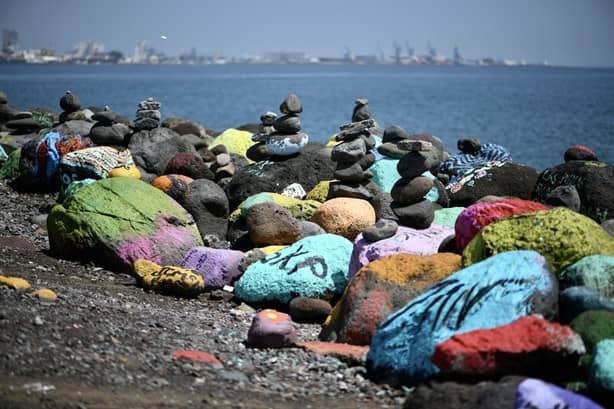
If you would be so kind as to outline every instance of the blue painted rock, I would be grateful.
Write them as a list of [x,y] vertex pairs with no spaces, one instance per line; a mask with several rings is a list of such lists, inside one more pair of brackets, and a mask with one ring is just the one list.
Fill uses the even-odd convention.
[[573,160],[543,171],[536,182],[533,193],[534,199],[544,202],[552,192],[560,186],[574,186],[579,194],[580,202],[580,213],[585,215],[600,223],[614,216],[614,166],[602,162]]
[[294,297],[301,296],[312,298],[325,298],[333,294],[340,294],[347,283],[347,267],[352,249],[352,243],[343,237],[331,234],[323,234],[305,238],[249,266],[236,284],[235,293],[237,297],[247,302],[254,302],[271,301],[286,304]]
[[47,223],[51,251],[58,256],[64,258],[97,262],[117,272],[129,272],[134,261],[138,259],[145,259],[161,265],[177,265],[182,261],[184,253],[192,248],[203,244],[193,219],[178,203],[158,189],[140,180],[129,178],[107,178],[84,187],[60,205],[56,205],[50,212]]
[[579,287],[570,287],[561,292],[559,297],[560,311],[559,318],[561,323],[567,323],[572,321],[583,312],[593,310],[603,310],[614,311],[614,299],[600,295],[598,292],[590,288],[581,286]]
[[606,339],[601,341],[596,345],[588,383],[589,392],[601,401],[605,401],[609,396],[609,403],[612,403],[611,397],[614,397],[614,339]]
[[395,235],[389,238],[377,241],[372,243],[363,238],[362,234],[358,235],[355,240],[349,267],[348,277],[352,278],[358,270],[369,263],[384,256],[404,253],[416,255],[429,255],[437,253],[440,245],[447,237],[453,234],[453,229],[449,227],[432,224],[428,229],[420,230],[399,226]]
[[249,345],[260,348],[278,348],[294,346],[297,340],[296,331],[293,323],[289,315],[277,311],[272,309],[265,309],[254,316],[248,333],[248,337],[247,341]]
[[567,267],[586,256],[598,254],[609,255],[614,255],[614,239],[610,236],[595,222],[587,217],[563,207],[513,216],[500,220],[483,228],[465,248],[463,254],[463,264],[467,265],[505,251],[523,249],[529,249],[537,251],[546,257],[553,270],[558,274]]
[[238,279],[242,273],[239,269],[239,265],[245,254],[241,251],[222,249],[218,249],[202,247],[195,247],[189,250],[184,257],[181,263],[181,267],[189,268],[199,272],[204,279],[207,288],[216,289],[222,288],[226,285],[232,285],[236,279]]
[[100,146],[83,149],[68,153],[63,157],[60,163],[60,173],[63,188],[66,188],[71,182],[86,179],[102,179],[106,178],[111,170],[118,167],[135,166],[129,149],[121,150],[108,146]]
[[606,297],[614,298],[614,256],[594,255],[585,257],[563,270],[559,278],[562,289],[575,286],[583,286],[594,289],[600,294]]
[[437,344],[456,334],[482,328],[492,328],[509,323],[523,316],[531,314],[542,314],[548,318],[556,315],[557,297],[557,282],[545,259],[535,251],[513,251],[496,255],[480,263],[462,270],[441,281],[385,320],[373,337],[367,362],[368,372],[374,377],[392,383],[400,384],[423,380],[437,373],[438,369],[429,361]]
[[599,405],[585,397],[554,385],[542,381],[538,379],[527,379],[519,384],[516,397],[515,409],[540,408],[558,408],[591,409],[604,409]]

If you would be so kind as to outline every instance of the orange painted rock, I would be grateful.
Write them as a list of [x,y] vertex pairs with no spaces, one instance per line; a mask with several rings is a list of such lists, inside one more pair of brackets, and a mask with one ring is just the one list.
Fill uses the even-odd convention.
[[328,200],[318,207],[312,216],[311,221],[319,225],[328,233],[336,234],[352,240],[366,228],[375,223],[376,219],[375,210],[367,200],[341,197]]
[[262,348],[278,348],[287,347],[295,345],[297,338],[295,327],[289,315],[272,309],[266,309],[254,315],[251,326],[248,332],[248,344],[255,347]]
[[298,342],[297,346],[322,356],[331,356],[349,364],[363,365],[369,350],[369,346],[360,346],[341,343],[337,343],[317,341]]
[[176,359],[189,360],[193,362],[204,363],[211,365],[211,366],[220,368],[224,366],[221,361],[213,355],[206,352],[195,350],[177,350],[172,352],[173,357]]
[[174,174],[169,174],[155,178],[151,183],[153,186],[161,190],[174,199],[181,202],[188,189],[189,184],[194,180],[189,177],[184,175]]
[[362,267],[349,283],[342,296],[327,319],[319,336],[321,340],[347,343],[357,345],[369,345],[372,337],[380,324],[387,316],[405,305],[412,299],[451,274],[461,269],[461,259],[459,255],[448,253],[440,253],[427,256],[400,254],[383,257]]

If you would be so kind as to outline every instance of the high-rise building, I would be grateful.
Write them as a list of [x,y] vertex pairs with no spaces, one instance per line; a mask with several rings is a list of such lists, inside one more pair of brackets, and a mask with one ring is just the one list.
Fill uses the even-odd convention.
[[9,54],[14,54],[17,50],[18,34],[16,30],[12,30],[4,29],[3,32],[2,51]]

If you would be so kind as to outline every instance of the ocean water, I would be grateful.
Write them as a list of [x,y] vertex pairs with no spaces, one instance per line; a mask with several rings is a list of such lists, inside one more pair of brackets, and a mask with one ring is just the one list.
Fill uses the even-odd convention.
[[447,67],[271,65],[165,66],[138,66],[0,65],[0,90],[8,94],[10,104],[19,108],[48,107],[60,112],[59,100],[67,89],[79,96],[84,106],[110,106],[114,111],[133,118],[138,102],[150,96],[162,102],[162,117],[179,116],[196,121],[210,128],[221,130],[250,122],[259,122],[259,116],[269,110],[278,111],[280,102],[290,93],[297,93],[305,109],[301,116],[303,129],[313,141],[324,142],[343,124],[350,122],[355,98],[368,98],[372,114],[381,127],[398,124],[411,133],[431,133],[440,137],[451,152],[456,152],[456,140],[461,137],[475,137],[505,146],[516,161],[540,170],[561,163],[566,147],[577,144],[589,145],[605,162],[614,163],[614,69],[586,69],[543,67]]

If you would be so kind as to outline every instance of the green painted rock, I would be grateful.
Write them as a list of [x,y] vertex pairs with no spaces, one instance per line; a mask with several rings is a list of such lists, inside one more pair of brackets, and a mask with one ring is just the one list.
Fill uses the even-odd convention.
[[451,207],[449,208],[443,208],[435,211],[435,216],[433,224],[436,224],[450,227],[454,227],[459,214],[466,208],[464,207]]
[[286,304],[292,299],[299,296],[311,298],[325,299],[342,292],[347,283],[347,270],[353,246],[350,241],[340,236],[332,234],[322,234],[314,236],[310,236],[298,241],[292,245],[272,254],[249,266],[236,284],[235,293],[238,298],[250,303],[270,301],[269,302]]
[[232,222],[236,221],[240,217],[245,217],[250,207],[256,204],[273,202],[285,208],[291,212],[293,217],[299,220],[309,221],[314,212],[322,203],[315,200],[302,200],[286,196],[276,193],[263,192],[251,196],[242,202],[239,206],[229,217],[229,221]]
[[185,252],[191,248],[204,245],[191,216],[175,201],[158,189],[138,179],[117,177],[101,180],[82,188],[62,204],[54,207],[50,213],[47,222],[51,250],[60,257],[65,258],[96,262],[117,272],[129,272],[134,261],[138,259],[144,259],[163,265],[180,265]]
[[594,310],[590,311],[587,311],[579,315],[569,324],[571,328],[579,334],[582,338],[588,353],[592,353],[597,343],[604,339],[614,338],[614,312],[602,310]]
[[614,297],[614,256],[595,255],[585,257],[563,270],[560,276],[561,287],[564,288],[576,286],[583,286],[594,289],[601,295],[612,298]]
[[566,208],[561,207],[551,210],[519,215],[503,219],[491,224],[480,231],[468,245],[463,252],[463,263],[466,267],[499,253],[514,250],[535,250],[546,258],[556,274],[584,257],[597,254],[608,255],[614,255],[614,239],[608,234],[595,222],[587,217]]

